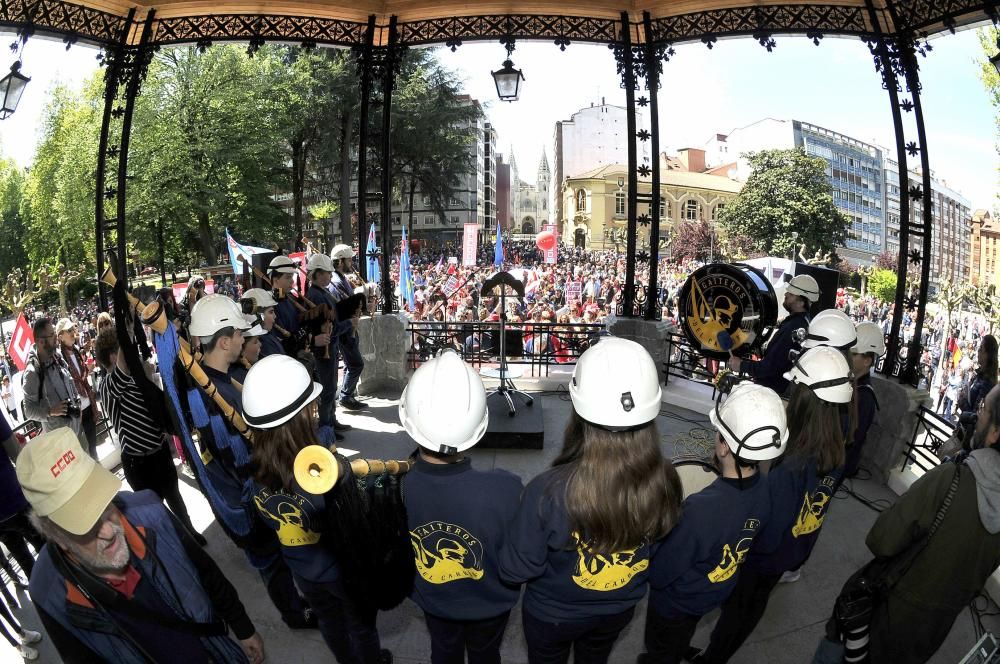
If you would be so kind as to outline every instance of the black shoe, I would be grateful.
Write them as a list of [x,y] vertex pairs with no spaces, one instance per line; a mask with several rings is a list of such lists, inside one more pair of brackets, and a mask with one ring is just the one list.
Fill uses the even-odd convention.
[[314,613],[311,608],[305,608],[301,615],[295,615],[291,617],[284,617],[283,620],[290,629],[314,629],[318,628],[318,621]]
[[353,396],[348,397],[340,399],[339,404],[346,409],[351,410],[361,410],[367,407],[364,403],[360,401]]
[[387,649],[381,649],[380,651],[378,660],[379,664],[393,664],[393,655],[391,651]]
[[335,432],[343,432],[352,430],[353,428],[351,425],[335,421],[333,425]]

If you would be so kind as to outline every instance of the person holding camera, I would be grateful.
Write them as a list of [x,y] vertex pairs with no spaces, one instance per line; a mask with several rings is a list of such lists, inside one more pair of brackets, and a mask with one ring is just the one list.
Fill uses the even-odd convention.
[[97,398],[88,380],[90,371],[77,344],[78,337],[77,326],[70,318],[60,318],[55,327],[55,331],[58,342],[58,351],[71,375],[76,389],[80,397],[81,421],[81,427],[91,449],[96,451],[98,443],[96,430],[97,410]]
[[88,438],[83,432],[81,398],[66,362],[58,351],[58,342],[55,329],[48,318],[39,318],[32,326],[35,342],[29,353],[26,366],[22,375],[23,395],[23,410],[26,419],[38,421],[44,432],[68,426],[80,439],[81,445],[96,460],[97,448],[89,445]]

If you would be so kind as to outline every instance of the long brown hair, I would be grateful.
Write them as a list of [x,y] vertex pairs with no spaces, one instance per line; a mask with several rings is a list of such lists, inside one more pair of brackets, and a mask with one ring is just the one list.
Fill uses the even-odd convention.
[[821,475],[842,465],[845,459],[845,440],[838,405],[824,401],[815,395],[812,389],[805,385],[796,383],[793,388],[789,402],[786,409],[789,440],[785,455],[787,459],[803,462],[814,460]]
[[289,421],[277,427],[269,429],[255,429],[252,456],[254,467],[254,480],[263,487],[273,490],[293,488],[293,471],[294,459],[301,449],[316,442],[312,414],[312,404],[301,410]]
[[598,554],[606,555],[633,548],[664,537],[676,523],[680,515],[681,487],[677,473],[670,461],[664,458],[659,447],[660,437],[655,421],[639,429],[622,432],[612,432],[586,422],[575,411],[571,414],[564,436],[563,449],[553,463],[553,468],[561,469],[566,476],[565,503],[571,529],[587,540],[589,548]]

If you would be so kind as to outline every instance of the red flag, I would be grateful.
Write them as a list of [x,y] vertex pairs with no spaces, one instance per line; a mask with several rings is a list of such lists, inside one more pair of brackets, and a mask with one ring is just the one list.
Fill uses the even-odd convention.
[[29,353],[34,343],[32,328],[31,328],[22,312],[19,316],[14,330],[10,337],[7,353],[13,360],[19,371],[23,371],[26,366]]

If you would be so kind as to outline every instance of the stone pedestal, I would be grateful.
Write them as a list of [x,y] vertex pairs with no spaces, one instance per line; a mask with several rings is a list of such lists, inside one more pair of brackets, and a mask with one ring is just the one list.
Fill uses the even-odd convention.
[[660,383],[663,383],[665,371],[664,364],[667,358],[668,346],[666,338],[673,326],[669,321],[649,321],[639,318],[620,318],[612,317],[607,320],[607,329],[612,335],[634,341],[643,346],[650,354],[657,368]]
[[862,465],[872,471],[873,477],[884,484],[888,482],[891,472],[902,467],[904,452],[912,437],[917,424],[916,411],[921,404],[930,403],[929,393],[923,389],[917,389],[899,383],[895,380],[873,375],[872,384],[879,406],[874,422],[869,430],[862,454]]
[[358,384],[358,391],[363,394],[370,394],[381,389],[395,389],[402,390],[407,380],[407,368],[406,357],[411,345],[411,337],[407,329],[408,320],[400,315],[379,315],[371,317],[364,317],[359,320],[358,327],[359,347],[364,360],[365,366]]

